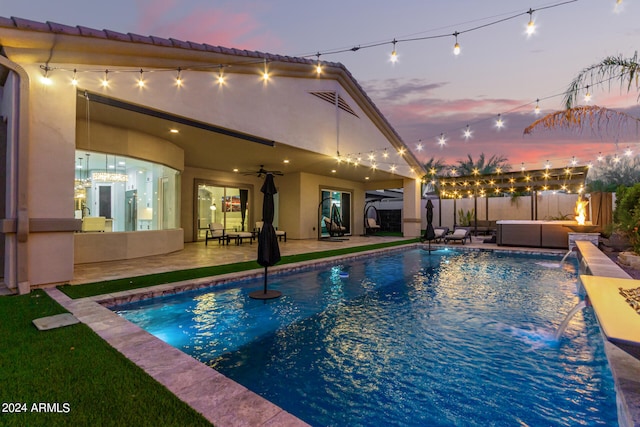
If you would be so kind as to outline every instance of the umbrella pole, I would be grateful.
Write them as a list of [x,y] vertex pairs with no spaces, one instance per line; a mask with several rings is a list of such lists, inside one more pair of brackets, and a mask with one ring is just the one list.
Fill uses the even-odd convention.
[[265,266],[264,271],[264,294],[267,294],[267,266]]

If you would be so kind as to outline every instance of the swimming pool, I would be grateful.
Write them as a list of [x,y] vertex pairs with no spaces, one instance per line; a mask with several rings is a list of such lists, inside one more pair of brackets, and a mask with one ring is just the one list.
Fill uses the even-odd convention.
[[554,337],[557,327],[577,302],[575,265],[569,263],[557,268],[559,259],[495,252],[438,250],[431,253],[417,249],[346,262],[342,265],[270,277],[270,287],[283,291],[284,297],[268,302],[252,300],[246,294],[262,286],[262,278],[116,307],[117,312],[155,335],[205,363],[313,425],[374,425],[409,426],[442,425],[570,425],[617,425],[615,393],[598,326],[590,308],[575,315],[559,342]]

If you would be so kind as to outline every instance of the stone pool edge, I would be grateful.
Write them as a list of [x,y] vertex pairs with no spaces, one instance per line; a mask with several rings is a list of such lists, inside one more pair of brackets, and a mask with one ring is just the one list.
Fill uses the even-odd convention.
[[[640,426],[640,360],[634,357],[611,342],[601,333],[605,346],[605,351],[615,384],[618,418],[618,423],[620,427]],[[577,253],[579,264],[579,275],[588,275],[606,277],[632,279],[629,275],[605,254],[589,241],[576,241]]]

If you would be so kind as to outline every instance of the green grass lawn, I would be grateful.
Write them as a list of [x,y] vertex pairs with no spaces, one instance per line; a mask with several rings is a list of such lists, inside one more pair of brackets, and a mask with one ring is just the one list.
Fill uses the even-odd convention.
[[[63,308],[41,291],[37,290],[27,295],[0,297],[0,405],[0,426],[212,426],[209,422],[110,346],[84,324],[78,324],[48,331],[38,331],[32,323],[32,319],[66,312]],[[31,411],[41,403],[57,404],[60,412],[40,413]],[[18,402],[20,408],[27,411],[20,413],[8,413],[9,406]],[[55,410],[55,405],[50,405],[49,410]]]
[[[248,261],[244,262],[175,271],[93,283],[81,285],[60,285],[60,290],[72,298],[80,298],[163,284],[244,271],[253,269],[262,268],[256,261]],[[293,263],[355,253],[375,249],[379,249],[419,242],[417,238],[361,246],[336,249],[325,251],[283,256],[278,265]]]

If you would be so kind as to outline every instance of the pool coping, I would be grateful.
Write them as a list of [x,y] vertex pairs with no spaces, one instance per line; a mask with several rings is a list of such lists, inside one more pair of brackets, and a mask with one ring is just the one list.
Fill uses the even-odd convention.
[[[57,288],[44,289],[50,296],[95,332],[109,344],[215,425],[236,426],[279,426],[288,427],[309,426],[305,422],[197,360],[164,342],[118,315],[109,308],[119,304],[209,287],[262,276],[263,272],[261,268],[246,271],[147,287],[77,299],[72,299]],[[603,336],[605,350],[616,386],[619,426],[640,425],[640,384],[636,378],[640,372],[640,362],[611,343]],[[377,254],[407,250],[413,248],[426,248],[426,244],[415,243],[271,267],[268,273],[274,275],[340,263]],[[435,250],[444,249],[544,255],[563,255],[565,250],[533,248],[508,249],[455,246],[438,244],[430,246]],[[581,253],[578,244],[578,256],[581,266],[586,271],[606,264],[605,260],[591,253]],[[609,274],[620,274],[610,265],[606,265]],[[622,274],[626,274],[613,261],[609,260]]]

